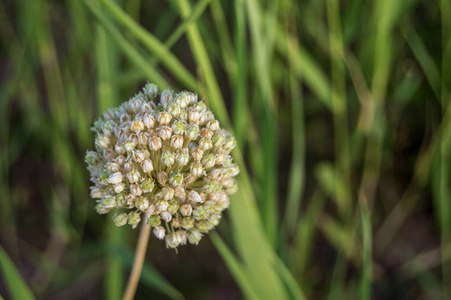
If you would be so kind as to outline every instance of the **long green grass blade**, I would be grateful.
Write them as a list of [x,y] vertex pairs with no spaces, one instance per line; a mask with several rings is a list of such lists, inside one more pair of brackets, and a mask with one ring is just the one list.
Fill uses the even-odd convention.
[[2,272],[3,276],[2,276],[5,281],[6,285],[12,299],[19,300],[28,300],[35,299],[31,291],[22,277],[20,273],[16,268],[3,248],[0,245],[0,265]]

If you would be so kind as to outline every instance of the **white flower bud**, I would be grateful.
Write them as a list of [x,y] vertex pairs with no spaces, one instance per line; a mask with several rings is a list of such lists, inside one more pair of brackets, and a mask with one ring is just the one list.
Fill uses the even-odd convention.
[[206,139],[211,139],[213,135],[213,132],[210,130],[206,128],[203,128],[200,133],[200,136],[203,137],[208,138]]
[[191,154],[194,160],[199,161],[202,159],[203,155],[203,151],[198,147],[192,151],[192,154]]
[[169,204],[168,202],[162,199],[161,199],[159,200],[155,203],[155,205],[157,210],[162,211],[166,211],[167,207],[168,209]]
[[115,146],[115,152],[119,155],[123,155],[127,152],[124,149],[123,145],[119,143],[116,143]]
[[98,136],[95,142],[100,148],[106,149],[108,148],[110,144],[110,140],[108,136],[104,135],[99,135],[101,136]]
[[133,151],[135,149],[136,145],[133,141],[128,141],[124,143],[123,147],[126,152],[129,153]]
[[164,211],[165,212],[160,213],[160,218],[164,220],[165,222],[169,223],[172,219],[172,215],[168,212]]
[[115,185],[114,186],[114,190],[116,193],[120,193],[125,190],[125,184],[121,182]]
[[134,208],[135,206],[135,196],[131,194],[130,194],[125,197],[126,204],[128,208]]
[[186,151],[181,151],[176,154],[176,161],[179,166],[184,166],[188,164],[189,160],[189,155],[187,149],[186,147]]
[[156,136],[155,136],[151,138],[149,142],[149,148],[154,151],[155,151],[159,150],[162,146],[162,142],[160,138]]
[[144,128],[144,124],[143,121],[139,120],[140,119],[136,119],[132,122],[131,129],[131,130],[137,133],[143,131],[145,127]]
[[183,137],[177,135],[173,135],[171,139],[171,146],[176,149],[179,149],[183,147]]
[[179,198],[181,199],[185,199],[186,195],[185,189],[181,185],[174,187],[174,196]]
[[193,123],[198,124],[199,122],[200,116],[201,118],[201,114],[200,112],[196,110],[193,110],[189,112],[188,117],[190,122]]
[[142,195],[142,191],[141,187],[138,184],[134,183],[136,184],[131,184],[130,187],[130,193],[135,196],[140,196]]
[[193,190],[189,192],[188,196],[188,200],[196,203],[200,203],[202,202],[202,198],[201,197],[197,191],[195,191]]
[[191,163],[190,171],[193,175],[193,176],[197,178],[203,174],[203,169],[201,163],[198,161]]
[[167,89],[163,91],[160,96],[160,100],[161,104],[165,107],[170,103],[172,102],[172,91],[168,89]]
[[138,144],[141,145],[147,145],[148,141],[149,141],[150,137],[149,133],[145,132],[140,132],[138,135]]
[[104,195],[103,191],[98,187],[95,186],[91,187],[90,197],[91,196],[93,198],[99,198],[99,199],[103,197]]
[[163,140],[168,140],[171,136],[172,132],[172,128],[167,126],[159,126],[157,129],[157,133],[159,137]]
[[131,171],[127,173],[127,179],[128,179],[130,183],[136,183],[140,181],[141,175],[138,170],[134,169],[131,170]]
[[143,122],[146,128],[149,129],[153,128],[155,124],[155,118],[150,114],[145,114],[143,118]]
[[180,243],[180,241],[176,233],[172,233],[167,235],[166,235],[165,239],[165,243],[167,248],[171,248],[172,249],[178,247]]
[[136,150],[135,152],[134,150],[132,156],[135,162],[140,163],[144,161],[145,158],[146,160],[146,155],[143,151],[139,150]]
[[148,83],[144,86],[143,91],[143,93],[149,98],[151,99],[155,97],[157,97],[156,96],[158,92],[158,86],[154,84],[150,83]]
[[147,198],[143,197],[139,197],[135,204],[136,208],[142,211],[145,211],[149,206],[149,200]]
[[173,199],[174,195],[174,191],[173,189],[168,187],[164,187],[161,191],[161,196],[162,194],[163,199],[167,201]]
[[172,118],[171,114],[164,112],[160,112],[158,116],[158,121],[160,124],[161,125],[168,125]]
[[166,230],[161,226],[157,226],[159,227],[155,227],[153,231],[155,236],[159,239],[162,240],[165,236]]
[[190,216],[192,214],[193,210],[192,206],[189,204],[185,204],[180,207],[180,212],[182,215],[183,216]]
[[203,151],[207,151],[212,148],[212,141],[209,139],[205,137],[204,137],[199,140],[199,148]]
[[122,226],[126,224],[127,223],[128,215],[125,213],[117,213],[113,218],[113,220],[116,226]]
[[168,180],[168,176],[166,172],[159,172],[157,175],[157,179],[159,183],[163,186],[166,186]]
[[154,215],[155,211],[156,211],[156,207],[155,204],[151,203],[150,202],[148,209],[147,207],[146,214],[149,219],[152,215]]
[[182,230],[179,230],[175,232],[179,241],[180,245],[185,245],[187,242],[187,235],[186,231]]
[[214,181],[218,182],[222,179],[223,175],[223,170],[221,169],[213,169],[208,176],[208,178]]
[[124,175],[120,172],[116,172],[112,174],[111,174],[108,179],[108,182],[114,185],[119,183],[122,182],[123,176]]
[[141,166],[143,170],[145,173],[149,173],[154,169],[153,166],[152,161],[149,159],[145,159],[141,164]]
[[212,131],[216,131],[220,129],[219,122],[216,120],[212,120],[207,123],[207,128]]

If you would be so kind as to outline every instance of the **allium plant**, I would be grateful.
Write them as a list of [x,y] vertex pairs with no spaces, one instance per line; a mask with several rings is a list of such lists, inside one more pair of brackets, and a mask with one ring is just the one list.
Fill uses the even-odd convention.
[[156,85],[148,83],[140,93],[118,107],[110,109],[94,123],[92,130],[96,132],[95,145],[96,151],[87,151],[86,160],[94,186],[91,187],[91,197],[97,200],[96,210],[100,214],[114,213],[113,220],[117,226],[131,225],[135,229],[141,221],[151,225],[156,238],[165,239],[166,247],[175,248],[188,242],[198,244],[202,236],[217,225],[221,218],[221,214],[229,205],[229,196],[237,191],[237,182],[233,177],[239,173],[239,167],[231,160],[230,151],[236,146],[236,140],[231,134],[222,128],[204,102],[198,100],[197,95],[189,92],[175,94],[168,89],[159,94]]

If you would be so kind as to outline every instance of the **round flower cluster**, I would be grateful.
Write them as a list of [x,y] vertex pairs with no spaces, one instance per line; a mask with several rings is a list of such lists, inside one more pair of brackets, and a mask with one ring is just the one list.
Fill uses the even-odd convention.
[[198,101],[197,95],[189,92],[174,93],[168,89],[159,94],[156,85],[148,83],[141,92],[117,108],[110,109],[95,122],[92,129],[96,134],[95,143],[96,151],[87,151],[86,158],[92,181],[95,185],[91,187],[91,197],[97,199],[96,211],[100,214],[105,214],[114,209],[117,213],[112,217],[117,227],[129,223],[134,229],[143,219],[152,227],[156,238],[165,239],[166,247],[175,248],[188,242],[197,245],[203,235],[219,223],[222,211],[229,206],[229,195],[237,191],[237,183],[234,178],[239,172],[238,166],[233,163],[230,152],[236,145],[236,139],[222,128],[204,102]]

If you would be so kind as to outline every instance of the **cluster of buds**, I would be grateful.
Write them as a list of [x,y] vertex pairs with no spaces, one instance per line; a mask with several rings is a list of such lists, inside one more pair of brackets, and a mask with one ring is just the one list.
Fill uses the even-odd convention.
[[222,128],[204,102],[198,101],[197,95],[189,92],[174,93],[168,89],[159,94],[156,85],[148,83],[141,92],[117,108],[110,109],[95,122],[92,129],[96,132],[95,145],[96,151],[87,151],[86,160],[93,184],[91,188],[91,197],[97,200],[96,210],[100,215],[115,210],[113,220],[117,226],[130,225],[135,229],[142,220],[153,226],[153,232],[158,239],[165,239],[167,248],[175,248],[188,242],[198,244],[202,236],[217,225],[221,218],[221,214],[229,205],[229,196],[237,191],[237,183],[234,178],[239,172],[238,166],[233,163],[230,152],[236,145],[236,139]]

